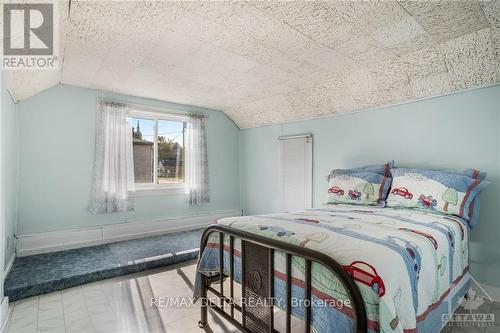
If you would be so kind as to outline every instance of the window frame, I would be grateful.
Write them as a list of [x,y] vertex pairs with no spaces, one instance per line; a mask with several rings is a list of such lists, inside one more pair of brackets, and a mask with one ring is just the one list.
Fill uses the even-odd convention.
[[[153,145],[154,155],[153,176],[154,180],[157,180],[158,166],[158,121],[161,120],[181,122],[183,123],[183,144],[185,145],[185,134],[186,126],[189,121],[189,117],[185,115],[174,113],[169,113],[168,110],[156,110],[150,109],[140,106],[129,106],[126,113],[128,118],[139,118],[154,121]],[[184,178],[184,182],[180,183],[167,184],[147,183],[135,183],[136,193],[138,196],[154,194],[171,193],[179,194],[180,193],[184,193],[185,189],[185,177]],[[187,166],[184,163],[184,176],[186,173]],[[185,146],[184,149],[184,155],[185,153]]]

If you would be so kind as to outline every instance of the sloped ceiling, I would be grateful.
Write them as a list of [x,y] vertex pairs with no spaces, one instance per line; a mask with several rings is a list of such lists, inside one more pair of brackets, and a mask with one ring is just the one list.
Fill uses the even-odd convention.
[[334,113],[371,108],[500,82],[500,0],[486,1],[417,1],[409,0],[387,1],[185,2],[162,1],[150,2],[73,1],[61,27],[64,47],[62,72],[11,72],[8,76],[8,85],[18,99],[24,99],[59,82],[73,85],[220,109],[243,128],[317,117]]

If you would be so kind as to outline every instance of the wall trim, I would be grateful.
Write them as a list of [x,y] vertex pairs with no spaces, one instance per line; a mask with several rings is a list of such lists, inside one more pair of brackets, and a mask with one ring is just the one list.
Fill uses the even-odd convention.
[[14,104],[18,104],[19,103],[14,96],[14,95],[10,89],[8,88],[6,89],[11,99]]
[[0,304],[0,333],[4,333],[7,332],[7,328],[11,312],[11,307],[9,307],[9,298],[4,296]]
[[205,227],[214,223],[221,218],[241,215],[241,210],[230,210],[226,211],[179,217],[136,222],[122,223],[70,230],[20,235],[17,236],[17,256],[21,257],[24,256],[77,248],[151,236]]
[[471,280],[482,289],[483,294],[486,293],[486,297],[491,299],[496,302],[500,302],[500,288],[495,286],[493,286],[480,282],[471,274]]
[[482,283],[480,285],[488,294],[494,301],[499,302],[500,302],[500,288],[498,287],[492,286]]
[[5,267],[4,272],[4,276],[3,274],[4,279],[6,278],[10,271],[12,267],[16,257],[16,253],[14,252],[11,256]]

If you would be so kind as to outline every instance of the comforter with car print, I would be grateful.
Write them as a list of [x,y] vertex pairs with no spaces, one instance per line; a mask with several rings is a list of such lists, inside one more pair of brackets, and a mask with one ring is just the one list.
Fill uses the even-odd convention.
[[[369,332],[439,332],[442,327],[441,313],[436,315],[436,309],[447,312],[441,304],[444,298],[468,271],[468,230],[465,222],[459,218],[428,212],[403,209],[377,208],[370,206],[326,205],[320,208],[291,213],[229,218],[221,219],[218,223],[227,226],[281,241],[306,247],[327,254],[340,263],[356,283],[362,295],[367,312]],[[321,265],[312,263],[312,327],[315,332],[352,332],[352,314],[345,291],[333,274]],[[207,275],[215,275],[219,269],[219,234],[215,233],[210,236],[208,244],[199,261],[198,271]],[[274,289],[277,306],[283,308],[286,282],[284,253],[276,252],[274,259],[275,276]],[[294,257],[292,261],[292,295],[294,299],[304,299],[304,261]],[[240,242],[235,241],[235,281],[241,281],[241,270],[239,256]],[[224,272],[229,273],[229,239],[225,239]],[[292,311],[293,316],[303,318],[304,312],[302,305],[299,301]]]

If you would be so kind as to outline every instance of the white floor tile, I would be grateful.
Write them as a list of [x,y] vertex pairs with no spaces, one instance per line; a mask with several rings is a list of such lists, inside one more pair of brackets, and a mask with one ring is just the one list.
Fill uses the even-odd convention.
[[53,333],[65,332],[64,321],[64,314],[62,300],[62,292],[56,292],[48,295],[39,296],[38,319],[37,332],[55,332]]
[[8,329],[8,333],[36,333],[37,329],[38,315],[38,297],[34,297],[32,298],[26,299],[15,303],[14,306],[13,311]]
[[76,287],[63,292],[62,293],[63,307],[64,311],[65,327],[65,331],[69,333],[82,333],[93,332],[93,330],[90,318],[85,302],[83,294],[81,287]]

